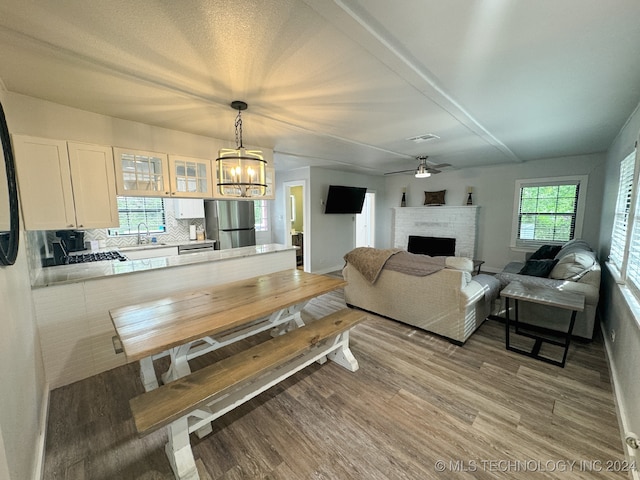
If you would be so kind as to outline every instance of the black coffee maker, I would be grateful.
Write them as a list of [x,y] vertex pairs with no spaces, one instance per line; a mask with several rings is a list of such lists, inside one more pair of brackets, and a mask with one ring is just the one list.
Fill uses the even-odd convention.
[[62,230],[56,232],[56,236],[60,238],[66,252],[73,252],[86,250],[84,242],[84,231],[68,230]]

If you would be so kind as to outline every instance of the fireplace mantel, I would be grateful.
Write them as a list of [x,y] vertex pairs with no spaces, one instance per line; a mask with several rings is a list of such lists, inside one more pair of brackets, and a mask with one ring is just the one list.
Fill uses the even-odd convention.
[[477,223],[479,211],[479,206],[425,206],[421,207],[392,207],[392,238],[394,248],[407,248],[409,234],[413,235],[456,238],[456,256],[468,257],[472,259],[476,258]]

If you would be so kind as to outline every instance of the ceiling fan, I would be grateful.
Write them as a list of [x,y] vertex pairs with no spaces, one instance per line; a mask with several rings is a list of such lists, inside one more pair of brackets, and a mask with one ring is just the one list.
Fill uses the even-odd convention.
[[441,173],[440,168],[449,167],[452,165],[446,163],[435,165],[428,165],[427,160],[429,156],[419,156],[415,158],[419,161],[419,163],[416,169],[391,172],[386,173],[383,175],[391,175],[395,174],[404,173],[414,172],[416,178],[426,178],[434,174]]

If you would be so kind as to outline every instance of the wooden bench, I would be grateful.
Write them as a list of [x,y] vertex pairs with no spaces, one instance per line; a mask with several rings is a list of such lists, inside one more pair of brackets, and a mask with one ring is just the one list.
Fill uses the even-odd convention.
[[197,430],[199,437],[211,432],[212,421],[316,361],[323,363],[328,358],[351,371],[357,371],[358,365],[349,348],[349,330],[367,317],[365,313],[346,308],[283,335],[273,338],[130,400],[130,405],[137,431],[141,434],[146,434],[168,425],[168,442],[165,449],[177,480],[195,480],[199,478],[189,440],[189,434]]

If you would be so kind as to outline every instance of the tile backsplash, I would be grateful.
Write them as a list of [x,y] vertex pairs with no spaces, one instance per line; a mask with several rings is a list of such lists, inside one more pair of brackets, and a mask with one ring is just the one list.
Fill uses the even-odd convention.
[[[158,243],[173,243],[187,241],[189,240],[189,225],[204,226],[204,218],[197,219],[177,219],[175,216],[174,203],[170,201],[164,202],[165,216],[165,233],[154,233],[150,235],[157,238]],[[137,241],[137,234],[132,235],[108,236],[108,229],[89,229],[85,231],[85,241],[99,240],[104,240],[106,248],[119,248],[136,245]]]

